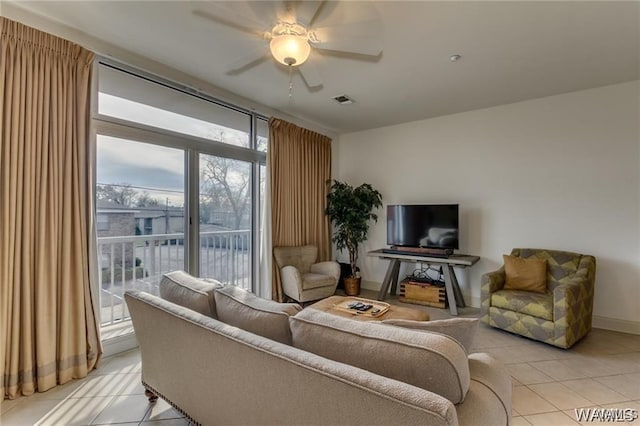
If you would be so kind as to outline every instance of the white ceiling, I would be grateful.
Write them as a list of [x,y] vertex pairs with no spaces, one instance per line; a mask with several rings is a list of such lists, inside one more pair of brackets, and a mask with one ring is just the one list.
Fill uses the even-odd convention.
[[[309,120],[340,133],[367,129],[638,79],[640,58],[640,2],[544,1],[516,2],[438,2],[422,1],[348,2],[323,6],[322,24],[334,24],[365,11],[380,16],[383,47],[382,57],[372,60],[358,60],[341,54],[313,51],[310,60],[317,65],[324,83],[320,90],[309,90],[297,72],[293,77],[293,99],[288,98],[288,75],[285,67],[268,60],[235,75],[226,74],[227,67],[258,43],[268,43],[236,30],[192,15],[193,8],[207,9],[207,2],[171,1],[49,1],[20,1],[19,6],[146,57],[165,64],[215,85],[278,110]],[[341,105],[330,98],[345,93],[356,101],[351,105]],[[458,62],[450,62],[451,54],[463,55]]]

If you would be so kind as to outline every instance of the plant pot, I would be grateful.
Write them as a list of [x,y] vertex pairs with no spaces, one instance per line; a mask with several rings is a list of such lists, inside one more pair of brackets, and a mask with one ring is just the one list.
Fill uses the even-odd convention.
[[361,281],[361,277],[353,278],[355,277],[345,277],[344,280],[345,293],[349,296],[356,296],[360,294]]

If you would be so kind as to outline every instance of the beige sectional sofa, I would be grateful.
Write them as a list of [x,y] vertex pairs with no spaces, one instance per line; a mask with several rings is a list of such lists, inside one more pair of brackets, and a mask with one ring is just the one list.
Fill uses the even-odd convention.
[[142,382],[147,389],[166,400],[195,423],[205,425],[405,425],[507,425],[511,417],[511,380],[501,365],[486,354],[467,354],[462,343],[443,334],[379,323],[358,322],[309,308],[302,310],[295,304],[283,304],[258,298],[245,290],[196,279],[182,272],[174,272],[163,278],[160,297],[137,291],[129,291],[125,296],[140,346],[142,361]]

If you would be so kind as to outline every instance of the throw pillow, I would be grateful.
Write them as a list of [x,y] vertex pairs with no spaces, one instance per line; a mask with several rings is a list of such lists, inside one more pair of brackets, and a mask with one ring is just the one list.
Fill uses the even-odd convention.
[[216,290],[214,295],[219,320],[255,334],[286,344],[291,346],[291,332],[289,326],[289,316],[297,314],[301,309],[299,305],[291,303],[279,303],[275,301],[263,299],[239,287],[228,285]]
[[460,345],[449,337],[434,333],[428,333],[395,327],[385,326],[378,322],[361,322],[313,309],[306,309],[289,319],[292,333],[293,345],[298,348],[332,360],[347,364],[436,393],[456,404],[463,401],[470,385],[469,367],[466,353]]
[[214,280],[203,280],[195,277],[183,271],[175,271],[164,274],[161,280],[159,288],[161,298],[208,316],[217,319],[216,307],[214,297],[214,290],[222,286],[222,284]]
[[520,290],[541,293],[545,293],[547,288],[547,259],[526,258],[528,259],[507,255],[503,255],[505,270],[505,290]]
[[427,321],[422,321],[395,319],[383,320],[383,324],[406,328],[428,332],[433,332],[449,336],[461,344],[464,348],[467,354],[471,353],[471,349],[478,329],[479,318],[452,318],[450,319]]

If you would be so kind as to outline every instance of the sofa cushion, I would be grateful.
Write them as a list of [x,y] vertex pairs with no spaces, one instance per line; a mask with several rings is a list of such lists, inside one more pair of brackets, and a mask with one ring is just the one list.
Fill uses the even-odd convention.
[[427,333],[396,327],[385,326],[377,322],[360,322],[327,313],[314,309],[306,309],[289,319],[294,346],[327,358],[354,366],[434,392],[456,404],[463,401],[469,387],[469,368],[466,354],[461,345],[449,337],[434,333]]
[[305,273],[302,277],[302,286],[304,290],[307,290],[315,288],[330,286],[335,286],[336,281],[334,277],[325,275],[313,273]]
[[382,322],[384,324],[407,328],[421,331],[434,332],[446,335],[458,341],[464,348],[467,354],[471,353],[471,349],[477,332],[479,319],[475,318],[452,318],[450,319],[427,321],[421,321],[398,319],[389,319]]
[[215,291],[216,308],[219,320],[226,323],[258,335],[286,344],[291,345],[291,334],[288,319],[290,315],[294,315],[300,311],[300,306],[292,303],[281,303],[260,298],[245,290],[235,286],[228,285]]
[[163,275],[159,287],[160,296],[164,299],[213,318],[217,319],[217,315],[214,294],[215,289],[222,287],[222,284],[214,280],[206,280],[195,277],[183,271],[173,271]]
[[549,321],[553,321],[553,295],[536,293],[526,291],[506,290],[499,290],[491,295],[491,306],[520,313],[531,316],[544,319]]
[[547,259],[529,258],[527,259],[514,256],[503,255],[505,274],[505,290],[516,290],[529,291],[539,293],[545,293],[547,288]]

